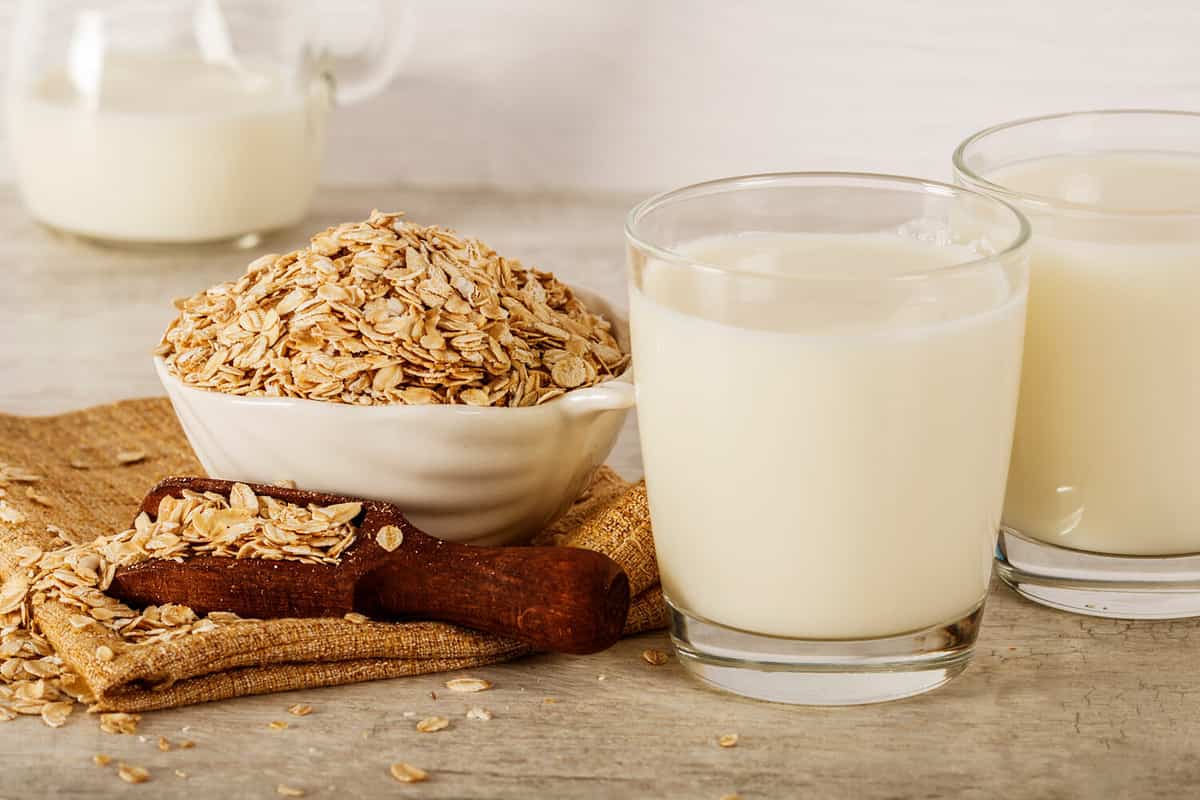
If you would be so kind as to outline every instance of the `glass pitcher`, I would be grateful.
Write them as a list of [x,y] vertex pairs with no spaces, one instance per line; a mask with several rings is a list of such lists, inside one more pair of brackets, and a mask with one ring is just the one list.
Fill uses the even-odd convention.
[[351,103],[376,94],[395,74],[412,38],[408,3],[377,0],[23,0],[12,35],[6,93],[8,133],[19,190],[32,216],[52,228],[99,240],[152,243],[190,243],[227,240],[252,245],[263,232],[292,225],[306,214],[318,177],[328,115],[334,102]]

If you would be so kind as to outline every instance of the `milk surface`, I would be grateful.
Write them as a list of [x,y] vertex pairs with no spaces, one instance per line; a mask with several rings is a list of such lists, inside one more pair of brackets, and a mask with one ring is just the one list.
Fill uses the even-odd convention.
[[[722,290],[719,277],[707,283],[660,261],[647,263],[642,288],[631,289],[631,311],[640,427],[658,558],[665,592],[677,607],[725,625],[764,634],[815,639],[867,638],[901,633],[959,619],[982,600],[987,590],[1009,456],[1021,353],[1025,292],[1012,292],[1001,273],[924,287],[923,303],[885,314],[874,285],[834,289],[836,301],[801,282],[781,290],[779,280],[744,289],[739,303]],[[758,234],[700,240],[680,249],[697,260],[747,272],[834,277],[900,275],[972,259],[965,247],[931,245],[895,236]]]
[[[1197,466],[1200,455],[1200,223],[1096,221],[1098,241],[1058,236],[1053,224],[1041,225],[1035,216],[1028,331],[1019,412],[1004,522],[1025,534],[1066,547],[1113,554],[1178,554],[1200,552],[1200,495]],[[987,176],[991,181],[1021,192],[1136,213],[1200,211],[1200,158],[1147,153],[1115,153],[1039,160],[1010,167]]]
[[277,228],[300,220],[308,205],[316,182],[324,136],[325,98],[288,85],[282,76],[265,69],[237,68],[184,56],[108,53],[99,75],[73,81],[65,71],[51,73],[9,102],[10,133],[19,185],[29,208],[37,218],[53,226],[95,237],[134,241],[199,242]]

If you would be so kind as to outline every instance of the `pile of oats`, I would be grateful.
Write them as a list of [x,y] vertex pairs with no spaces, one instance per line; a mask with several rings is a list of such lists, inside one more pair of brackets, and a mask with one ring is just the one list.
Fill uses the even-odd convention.
[[[352,521],[362,511],[359,503],[302,506],[256,495],[247,484],[235,484],[228,498],[220,494],[185,491],[181,498],[163,498],[153,520],[146,514],[139,515],[133,528],[88,543],[44,551],[32,545],[19,549],[17,569],[0,586],[0,722],[20,714],[39,715],[54,728],[64,723],[76,702],[93,703],[88,687],[60,658],[32,624],[34,606],[53,600],[76,610],[68,622],[79,631],[94,625],[115,635],[119,649],[213,631],[217,627],[246,621],[231,613],[213,612],[202,618],[186,606],[169,604],[137,610],[104,593],[118,568],[151,559],[182,559],[198,555],[293,560],[317,564],[336,564],[358,534]],[[112,647],[101,645],[94,654],[100,661],[111,661],[116,655]]]
[[161,500],[154,519],[143,513],[138,516],[132,529],[101,539],[91,545],[110,563],[124,566],[151,558],[180,560],[199,555],[297,561],[313,564],[336,564],[358,535],[353,520],[361,513],[362,503],[354,502],[323,506],[312,504],[302,506],[266,496],[259,496],[245,483],[235,483],[228,498],[219,493],[184,490],[181,498],[166,497]]
[[365,222],[338,225],[312,237],[310,247],[283,255],[266,255],[252,262],[244,276],[175,303],[181,314],[171,323],[155,353],[163,357],[170,371],[190,386],[238,395],[294,397],[361,405],[400,404],[464,404],[476,406],[533,406],[621,373],[630,361],[614,338],[610,322],[590,310],[556,277],[502,257],[478,240],[462,238],[445,229],[403,221],[400,214],[375,212]]

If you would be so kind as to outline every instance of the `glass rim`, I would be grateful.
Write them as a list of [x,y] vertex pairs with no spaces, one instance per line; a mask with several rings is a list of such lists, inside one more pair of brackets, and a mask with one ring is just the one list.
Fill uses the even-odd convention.
[[[695,183],[653,195],[637,204],[626,215],[624,230],[628,243],[658,259],[703,271],[746,278],[762,278],[782,282],[832,283],[884,283],[918,281],[980,270],[1020,251],[1030,240],[1031,226],[1025,215],[1012,203],[972,188],[919,178],[882,173],[842,171],[792,171],[748,174],[721,178]],[[830,180],[859,181],[866,185],[895,185],[943,197],[970,196],[1000,207],[1011,215],[1017,226],[1016,234],[997,252],[963,261],[895,275],[873,276],[785,275],[754,270],[735,269],[724,265],[701,261],[671,248],[653,243],[636,231],[639,222],[654,210],[679,200],[760,187],[778,183],[804,183]]]
[[[1147,219],[1186,219],[1200,216],[1200,209],[1125,209],[1068,201],[1050,196],[1018,191],[987,179],[966,165],[965,160],[969,150],[991,136],[1033,124],[1078,118],[1123,117],[1143,116],[1150,117],[1187,118],[1200,122],[1200,112],[1171,109],[1137,108],[1109,108],[1055,113],[1021,118],[1000,123],[975,132],[962,141],[953,152],[952,163],[956,176],[964,180],[970,188],[998,196],[1011,204],[1028,206],[1041,211],[1064,211],[1082,215],[1101,217],[1121,217]],[[1196,153],[1200,157],[1200,146]]]

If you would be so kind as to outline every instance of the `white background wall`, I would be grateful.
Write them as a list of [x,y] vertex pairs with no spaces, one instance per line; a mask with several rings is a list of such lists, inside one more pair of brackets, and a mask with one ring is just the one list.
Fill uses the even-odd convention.
[[[326,182],[504,186],[508,188],[655,189],[725,174],[778,169],[863,169],[947,177],[949,152],[964,135],[996,121],[1052,111],[1117,106],[1200,108],[1200,0],[583,0],[416,0],[416,43],[402,74],[382,97],[336,112],[326,166]],[[0,23],[6,31],[14,0],[0,0]],[[12,173],[7,162],[0,162],[0,179]]]

